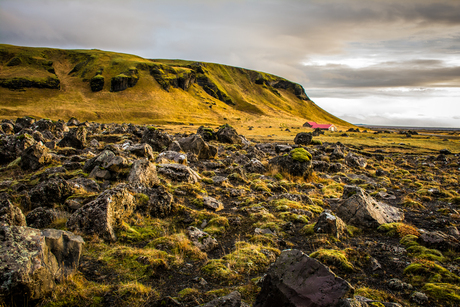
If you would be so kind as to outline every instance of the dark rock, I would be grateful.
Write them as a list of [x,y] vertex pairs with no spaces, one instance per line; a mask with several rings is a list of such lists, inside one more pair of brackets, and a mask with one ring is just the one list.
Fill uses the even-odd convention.
[[1,126],[2,131],[6,134],[9,135],[9,134],[13,134],[14,132],[14,126],[12,124],[8,123],[2,123]]
[[113,152],[109,150],[104,150],[104,151],[95,157],[92,158],[88,160],[85,164],[83,168],[84,171],[88,173],[92,171],[96,166],[102,166],[103,163],[107,163],[111,158],[115,156],[114,152]]
[[72,195],[74,190],[71,184],[69,184],[66,180],[60,179],[52,179],[40,183],[36,186],[30,191],[30,200],[32,204],[32,208],[43,207],[53,208],[56,205],[63,204],[66,198]]
[[428,296],[425,294],[421,292],[415,292],[411,295],[410,300],[412,301],[419,305],[425,305],[428,301]]
[[66,133],[64,137],[57,145],[57,146],[62,147],[71,147],[77,149],[84,149],[86,145],[86,142],[87,130],[84,126],[80,126],[80,127],[71,129]]
[[349,152],[345,158],[345,162],[348,166],[353,167],[357,167],[364,168],[367,166],[367,162],[365,158],[357,156],[351,152]]
[[311,133],[303,132],[297,134],[294,140],[294,143],[298,145],[307,145],[311,144],[312,140],[312,136],[313,137]]
[[35,119],[27,116],[21,118],[17,118],[14,127],[15,133],[17,133],[21,131],[22,129],[29,128],[35,123]]
[[242,141],[237,132],[233,127],[227,124],[221,126],[217,132],[216,134],[218,141],[222,143],[237,144],[242,144]]
[[44,165],[48,164],[52,161],[52,157],[49,153],[49,149],[40,142],[38,142],[24,150],[21,156],[20,167],[24,170],[37,170]]
[[274,158],[268,161],[272,167],[277,168],[281,171],[284,171],[294,176],[300,176],[304,178],[308,178],[311,174],[313,169],[312,165],[311,156],[307,151],[301,148],[296,148],[298,149],[291,150],[289,154],[285,154]]
[[157,172],[169,178],[174,181],[179,182],[196,183],[201,179],[199,175],[194,171],[190,168],[184,165],[178,164],[159,164],[157,167]]
[[152,217],[162,218],[168,216],[173,212],[174,206],[174,199],[172,194],[168,193],[166,189],[163,186],[159,186],[149,190],[147,193],[149,197],[149,200],[144,210]]
[[261,290],[257,296],[253,307],[280,307],[278,306],[309,307],[335,306],[343,299],[353,295],[354,289],[349,283],[337,276],[325,266],[315,259],[309,257],[298,250],[284,250],[276,261],[269,269],[262,282]]
[[378,202],[370,196],[362,189],[359,187],[346,185],[341,200],[335,212],[345,223],[354,225],[359,227],[372,228],[376,228],[382,224],[386,223],[399,222],[404,219],[404,215],[401,210],[381,202]]
[[207,128],[203,126],[200,126],[197,131],[197,135],[198,134],[202,137],[204,141],[208,142],[210,141],[217,140],[217,136],[213,129],[211,128]]
[[86,234],[91,235],[95,234],[107,241],[113,242],[117,240],[115,233],[114,228],[120,225],[122,221],[131,215],[136,206],[134,198],[122,184],[112,189],[107,190],[101,194],[93,201],[83,206],[70,216],[67,222],[68,229],[72,231],[80,231]]
[[147,144],[143,143],[145,144],[137,144],[129,147],[126,149],[138,157],[145,158],[152,160],[154,159],[153,150],[151,146]]
[[157,175],[156,166],[147,159],[141,159],[135,161],[132,166],[131,170],[128,176],[128,183],[137,191],[141,191],[151,187],[155,184],[159,183],[159,179]]
[[183,138],[178,141],[181,147],[185,152],[190,153],[194,153],[198,159],[212,159],[216,157],[217,153],[217,148],[205,142],[200,135],[195,134],[185,138]]
[[26,220],[23,213],[20,208],[13,205],[7,193],[0,193],[0,225],[5,224],[11,226],[26,226]]
[[172,142],[172,139],[169,134],[158,129],[153,128],[149,128],[145,130],[143,135],[142,138],[142,142],[148,144],[152,147],[153,151],[160,152],[167,150],[167,149]]
[[279,154],[280,153],[286,152],[290,152],[292,150],[292,146],[287,145],[277,144],[275,147],[275,152]]
[[166,151],[159,154],[155,161],[157,163],[163,164],[164,163],[174,162],[180,164],[187,165],[187,158],[186,154],[181,153],[173,151]]
[[53,222],[58,219],[58,213],[53,209],[41,207],[38,207],[28,213],[26,217],[27,224],[29,227],[38,228],[44,228],[48,226]]
[[217,247],[218,243],[216,239],[211,236],[207,233],[193,226],[191,226],[187,228],[187,233],[190,239],[194,245],[198,247],[201,251],[207,252],[211,251]]
[[90,79],[90,85],[92,92],[97,92],[102,90],[104,86],[105,80],[103,76],[101,75],[97,75]]
[[77,118],[73,117],[72,117],[68,120],[67,125],[68,126],[78,126],[80,123]]
[[331,163],[329,167],[329,172],[333,173],[342,172],[344,171],[345,167],[343,164],[339,163]]
[[441,151],[440,149],[440,154],[443,155],[451,155],[452,153],[450,150],[446,149],[442,149]]
[[255,173],[264,174],[266,171],[266,169],[264,165],[257,159],[253,158],[254,159],[251,159],[249,163],[248,163],[244,166],[247,172],[251,173]]
[[316,171],[323,172],[327,172],[329,169],[330,165],[326,161],[316,160],[314,161],[312,161],[313,169]]
[[437,249],[443,251],[451,250],[460,251],[460,243],[458,239],[452,236],[440,231],[435,231],[431,232],[425,231],[419,236],[418,240],[421,244],[427,247]]
[[209,209],[216,212],[221,210],[224,209],[223,203],[219,201],[212,197],[206,196],[208,197],[203,197],[203,206],[207,209]]
[[182,152],[183,150],[178,141],[174,141],[169,145],[168,150],[169,151]]
[[327,209],[322,212],[314,226],[314,233],[324,233],[329,234],[333,236],[338,239],[339,239],[346,234],[346,224],[330,210]]

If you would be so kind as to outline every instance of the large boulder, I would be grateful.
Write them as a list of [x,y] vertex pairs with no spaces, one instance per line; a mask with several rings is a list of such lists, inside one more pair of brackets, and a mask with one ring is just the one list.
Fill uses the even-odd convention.
[[226,124],[222,126],[221,126],[217,132],[216,134],[218,141],[222,143],[237,144],[242,144],[242,140],[239,136],[236,130],[231,126],[227,124]]
[[94,200],[81,207],[74,213],[70,217],[67,222],[68,229],[72,231],[80,231],[86,234],[91,235],[95,234],[107,241],[113,242],[117,240],[115,233],[114,228],[120,225],[122,221],[131,215],[136,206],[134,198],[122,184],[112,189],[107,190],[101,194]]
[[344,299],[353,295],[354,289],[348,282],[338,277],[328,268],[315,259],[308,256],[298,250],[285,250],[281,254],[270,268],[263,279],[261,287],[262,288],[257,297],[253,307],[277,307],[282,306],[297,307],[323,307],[336,306]]
[[68,197],[72,195],[74,190],[72,185],[65,180],[61,179],[52,179],[40,183],[31,190],[29,194],[32,208],[43,207],[53,207],[60,204],[63,204]]
[[4,224],[12,226],[26,226],[26,220],[23,213],[22,213],[21,209],[13,205],[7,193],[2,193],[0,196],[0,224]]
[[342,197],[334,212],[347,223],[360,227],[369,228],[376,228],[382,224],[386,223],[399,222],[404,219],[404,213],[399,209],[382,202],[378,202],[361,188],[361,187],[346,185]]
[[295,176],[300,176],[306,178],[310,176],[312,172],[312,157],[309,152],[302,148],[297,148],[292,150],[287,154],[281,155],[269,160],[269,164],[273,167],[277,168],[281,171],[283,171]]
[[8,305],[15,306],[24,305],[42,298],[52,291],[55,285],[55,281],[74,273],[79,264],[79,260],[84,242],[82,238],[66,231],[51,229],[43,231],[28,227],[0,225],[0,305],[2,301]]
[[312,137],[313,139],[312,133],[303,132],[299,132],[294,139],[294,143],[298,145],[308,145],[312,143]]
[[189,167],[179,164],[159,164],[157,170],[158,173],[174,181],[179,182],[194,183],[198,182],[201,178],[198,174]]
[[145,131],[142,137],[142,142],[148,144],[152,147],[153,151],[160,152],[166,150],[172,142],[172,140],[171,136],[167,133],[155,128],[151,127],[150,127],[145,130]]
[[139,159],[134,162],[132,166],[131,170],[128,176],[128,182],[135,190],[140,191],[151,187],[155,184],[160,183],[157,175],[156,166],[147,159]]
[[263,174],[266,172],[266,168],[265,167],[259,159],[253,158],[244,166],[245,170],[250,173],[256,173]]
[[86,142],[87,130],[84,126],[80,126],[80,127],[71,129],[66,133],[65,134],[61,141],[57,144],[57,146],[62,147],[71,147],[77,149],[84,149],[86,145]]
[[179,140],[180,147],[187,153],[193,153],[200,159],[214,159],[217,154],[217,148],[205,142],[201,136],[197,134],[195,134]]
[[44,165],[50,163],[52,158],[49,153],[49,149],[45,146],[44,146],[42,142],[38,142],[24,150],[21,156],[20,167],[24,170],[37,170]]

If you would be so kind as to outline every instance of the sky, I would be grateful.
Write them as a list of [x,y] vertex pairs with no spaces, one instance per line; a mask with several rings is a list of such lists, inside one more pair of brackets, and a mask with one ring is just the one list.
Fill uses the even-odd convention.
[[460,127],[460,0],[211,0],[0,0],[0,43],[26,46],[74,49],[99,49],[134,54],[147,58],[181,59],[212,62],[258,70],[277,75],[301,84],[310,98],[326,111],[355,124],[452,127]]

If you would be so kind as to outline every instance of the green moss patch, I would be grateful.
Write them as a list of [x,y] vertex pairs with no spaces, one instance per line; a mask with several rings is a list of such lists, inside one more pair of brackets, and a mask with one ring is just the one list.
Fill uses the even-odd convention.
[[311,161],[312,157],[312,155],[306,150],[302,148],[296,148],[292,150],[289,153],[292,159],[299,162],[307,162]]

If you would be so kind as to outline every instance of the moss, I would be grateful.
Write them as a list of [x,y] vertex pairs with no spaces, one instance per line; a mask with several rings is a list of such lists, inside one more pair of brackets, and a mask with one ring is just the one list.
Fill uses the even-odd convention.
[[311,161],[312,157],[312,155],[306,150],[302,148],[296,148],[292,150],[289,153],[292,159],[299,162],[307,162]]
[[181,299],[187,299],[188,297],[195,296],[201,293],[200,292],[198,289],[194,288],[186,288],[180,291],[179,290],[178,297]]
[[379,225],[378,230],[382,232],[386,232],[387,235],[392,236],[396,236],[403,237],[407,235],[411,235],[418,236],[420,235],[419,231],[413,226],[402,223],[386,223],[386,224]]
[[229,227],[228,219],[226,217],[222,216],[218,216],[213,218],[208,222],[208,223],[204,231],[212,235],[216,234],[220,234],[224,233],[227,227]]
[[137,193],[133,196],[135,196],[136,202],[138,206],[146,206],[148,203],[150,199],[148,195],[141,193]]
[[347,271],[353,271],[354,267],[352,263],[351,264],[347,258],[346,251],[342,251],[333,249],[320,249],[309,256],[314,258],[327,265],[332,265],[340,269]]
[[313,235],[315,233],[314,230],[315,223],[311,224],[309,224],[304,226],[301,230],[300,232],[305,235],[308,236]]
[[411,234],[407,234],[409,235],[404,236],[400,241],[401,244],[405,246],[406,246],[406,248],[411,246],[418,245],[417,241],[419,237]]
[[175,256],[179,262],[185,261],[186,258],[189,258],[193,260],[201,260],[206,259],[207,254],[201,251],[193,244],[184,233],[176,233],[171,235],[161,237],[154,240],[147,244],[147,247],[160,248],[167,251],[171,255]]
[[362,233],[362,229],[359,228],[352,225],[348,225],[346,226],[347,228],[347,233],[351,236],[353,237],[354,236],[358,235]]
[[395,301],[395,297],[388,292],[386,291],[375,289],[367,287],[360,287],[355,289],[354,295],[359,295],[368,298],[372,300],[388,302]]
[[150,225],[140,226],[130,226],[126,223],[122,222],[121,230],[117,231],[117,236],[121,242],[132,243],[144,242],[150,240],[163,236],[167,231],[166,226],[164,222],[156,218]]
[[407,248],[408,253],[413,257],[419,258],[420,259],[424,259],[433,261],[444,262],[446,259],[441,252],[435,249],[430,249],[423,246],[418,245],[414,245]]
[[425,282],[452,282],[456,283],[460,282],[460,277],[441,266],[432,261],[420,259],[413,263],[412,263],[404,269],[404,274],[409,275],[412,281],[415,285],[419,284],[423,284]]
[[428,283],[423,286],[422,291],[424,291],[427,295],[438,303],[442,303],[445,306],[458,306],[460,303],[460,288],[459,286],[447,283]]
[[314,145],[322,145],[322,141],[318,140],[312,140],[311,144]]

